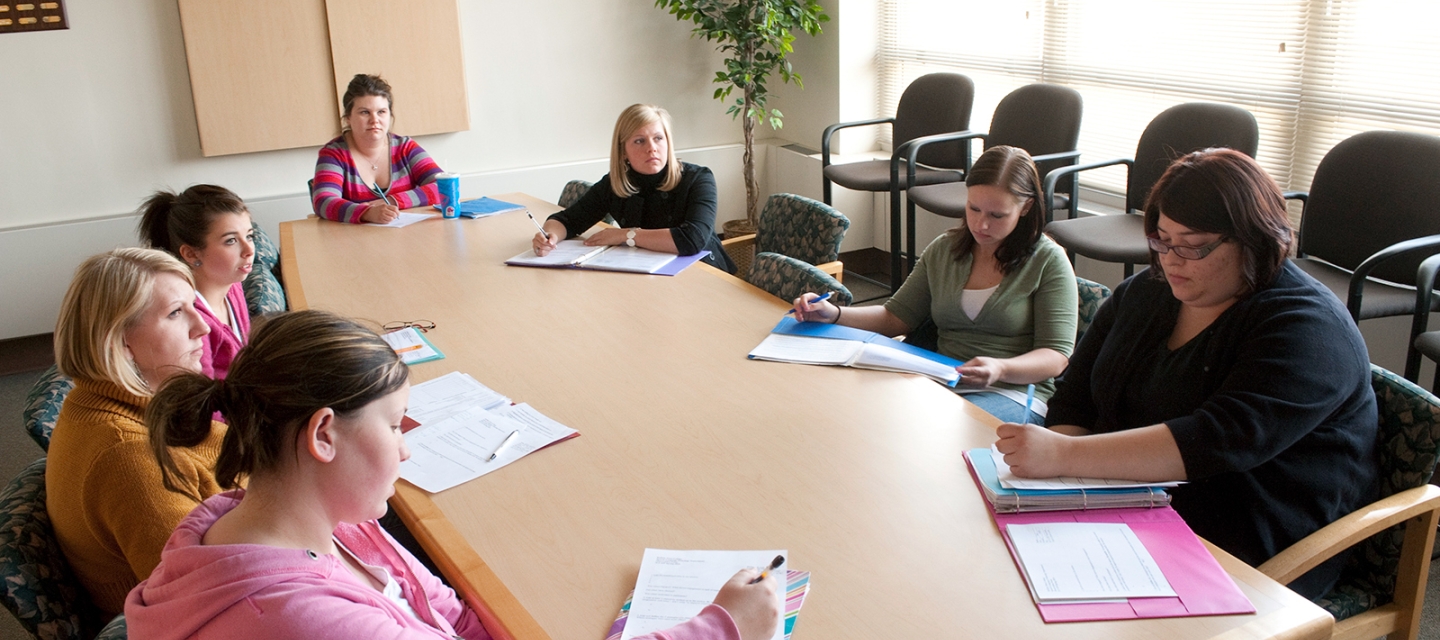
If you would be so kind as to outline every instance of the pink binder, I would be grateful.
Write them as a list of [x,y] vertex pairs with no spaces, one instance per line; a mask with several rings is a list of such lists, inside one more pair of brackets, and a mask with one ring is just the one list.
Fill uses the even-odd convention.
[[1066,622],[1255,613],[1253,605],[1181,518],[1171,507],[1139,508],[999,514],[986,502],[1023,578],[1024,573],[1006,532],[1006,525],[1058,522],[1104,522],[1128,524],[1150,553],[1177,594],[1175,598],[1135,598],[1123,603],[1092,603],[1036,604],[1044,622]]

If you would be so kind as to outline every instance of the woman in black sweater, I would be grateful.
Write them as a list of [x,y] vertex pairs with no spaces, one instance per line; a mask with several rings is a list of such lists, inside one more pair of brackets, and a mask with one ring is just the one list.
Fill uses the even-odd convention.
[[537,233],[531,242],[536,254],[543,256],[550,252],[560,240],[580,235],[610,214],[616,222],[616,227],[599,230],[584,241],[588,246],[625,245],[686,256],[708,250],[707,263],[731,273],[736,270],[714,232],[718,198],[715,179],[710,170],[704,167],[681,162],[675,157],[668,112],[653,105],[634,104],[625,109],[617,120],[612,140],[610,171],[571,207],[549,217],[544,224],[545,234]]
[[[1255,566],[1309,534],[1368,502],[1375,496],[1377,407],[1370,383],[1368,353],[1358,329],[1335,295],[1287,259],[1291,238],[1281,191],[1253,159],[1232,150],[1214,149],[1192,153],[1174,162],[1151,191],[1144,212],[1151,250],[1151,269],[1122,283],[1102,308],[1073,355],[1068,370],[1050,402],[1046,428],[1009,424],[1000,426],[998,447],[1016,474],[1029,477],[1082,476],[1154,481],[1189,481],[1172,490],[1174,507],[1197,534]],[[1340,573],[1343,555],[1298,578],[1290,587],[1311,599],[1325,595]]]

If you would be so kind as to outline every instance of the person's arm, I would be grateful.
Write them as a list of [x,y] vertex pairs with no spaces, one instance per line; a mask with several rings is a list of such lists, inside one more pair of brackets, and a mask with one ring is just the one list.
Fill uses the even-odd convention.
[[427,596],[432,609],[449,623],[459,636],[465,640],[488,640],[492,637],[484,627],[476,613],[449,587],[440,579],[432,573],[386,531],[376,525],[376,529],[382,533],[386,542],[395,550],[406,564],[411,575],[416,577]]
[[[160,562],[161,551],[176,526],[199,502],[195,496],[168,491],[164,486],[159,466],[147,441],[125,441],[109,449],[96,458],[84,481],[84,499],[88,525],[103,536],[112,536],[138,581],[146,579]],[[200,473],[209,473],[196,468],[188,456],[178,455],[174,457],[182,473],[170,479],[184,490],[197,495],[201,493]]]
[[759,583],[749,584],[758,574],[751,569],[739,571],[724,585],[711,604],[706,606],[696,617],[670,628],[638,637],[634,640],[769,640],[774,634],[782,613],[779,594],[781,576],[772,573]]
[[1042,245],[1030,259],[1034,263],[1026,267],[1039,270],[1039,282],[1031,294],[1032,350],[1011,358],[974,357],[959,368],[962,383],[968,386],[987,387],[999,382],[1025,384],[1044,382],[1060,375],[1066,370],[1074,344],[1078,306],[1078,295],[1073,269],[1059,248],[1043,240]]
[[813,293],[805,293],[794,301],[795,316],[797,320],[838,324],[871,331],[891,337],[909,332],[912,328],[884,307],[880,306],[865,306],[840,308],[827,300],[817,303],[812,302],[820,296]]
[[318,216],[333,221],[358,224],[364,222],[367,215],[376,221],[385,222],[389,220],[380,220],[390,207],[381,203],[379,199],[365,202],[352,202],[344,197],[344,187],[347,175],[354,171],[343,148],[333,145],[327,145],[319,150],[311,192],[312,208]]
[[1180,451],[1168,426],[1161,424],[1118,432],[1092,435],[1067,435],[1061,427],[1047,429],[1039,426],[1007,423],[997,428],[997,448],[1016,475],[1021,477],[1044,478],[1064,476],[1111,478],[1150,482],[1187,480],[1186,469]]
[[392,164],[402,167],[409,177],[412,185],[411,189],[388,194],[395,203],[398,209],[403,209],[439,203],[439,196],[437,178],[443,171],[420,145],[411,138],[391,135],[392,144],[391,155]]
[[605,218],[611,202],[616,199],[611,189],[609,173],[608,173],[586,191],[576,202],[569,207],[548,217],[543,225],[547,230],[554,230],[552,222],[558,222],[564,231],[555,241],[572,238],[585,232]]
[[670,243],[678,255],[686,256],[695,254],[703,250],[714,235],[714,227],[718,209],[718,193],[717,184],[713,174],[708,168],[696,166],[694,179],[687,192],[684,204],[683,218],[678,225],[669,229]]

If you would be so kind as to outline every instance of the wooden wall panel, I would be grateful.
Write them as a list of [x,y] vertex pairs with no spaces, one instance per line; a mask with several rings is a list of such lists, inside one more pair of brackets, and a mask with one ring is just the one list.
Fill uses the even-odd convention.
[[380,74],[392,85],[395,100],[393,132],[407,136],[469,130],[469,113],[456,0],[325,0],[337,98],[343,94],[350,79],[357,73]]
[[321,145],[339,133],[339,113],[324,0],[286,0],[282,2],[238,2],[231,0],[178,0],[202,151],[207,156]]

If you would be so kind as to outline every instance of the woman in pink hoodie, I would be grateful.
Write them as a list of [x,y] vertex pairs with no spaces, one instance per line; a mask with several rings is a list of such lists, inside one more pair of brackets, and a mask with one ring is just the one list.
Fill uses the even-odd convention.
[[[319,310],[277,315],[258,329],[222,381],[191,373],[171,379],[150,403],[147,414],[153,448],[167,476],[178,471],[169,448],[194,446],[209,429],[211,415],[219,410],[230,424],[216,467],[216,480],[224,487],[248,486],[208,498],[182,521],[165,546],[159,567],[130,593],[124,608],[132,637],[160,640],[187,638],[459,638],[478,640],[491,638],[477,614],[379,527],[375,519],[384,513],[402,461],[410,457],[399,428],[409,397],[408,369],[379,335],[351,321]],[[780,616],[774,575],[751,586],[755,572],[739,572],[698,616],[673,628],[645,637],[650,640],[757,640],[771,637]]]

